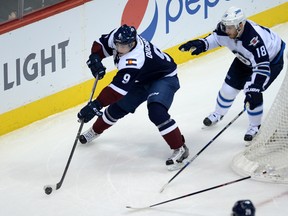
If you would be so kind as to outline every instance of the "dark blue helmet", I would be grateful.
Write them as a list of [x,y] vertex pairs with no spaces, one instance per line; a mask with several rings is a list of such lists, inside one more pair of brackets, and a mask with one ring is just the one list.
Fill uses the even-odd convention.
[[114,43],[126,44],[130,44],[131,42],[136,41],[136,37],[137,33],[135,27],[133,26],[128,26],[125,24],[118,28],[119,29],[115,32],[114,37]]
[[255,208],[253,204],[250,200],[238,200],[234,205],[232,209],[232,216],[255,216]]

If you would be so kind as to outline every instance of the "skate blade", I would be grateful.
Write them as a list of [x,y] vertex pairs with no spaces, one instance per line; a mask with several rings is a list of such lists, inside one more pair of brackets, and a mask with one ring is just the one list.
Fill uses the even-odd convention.
[[245,141],[245,147],[247,147],[251,146],[252,142],[250,141]]
[[168,171],[172,171],[179,170],[183,167],[185,166],[188,161],[187,158],[185,159],[180,163],[178,163],[171,165],[167,166]]
[[213,124],[209,126],[203,125],[202,125],[201,129],[203,130],[207,130],[215,128],[216,124],[216,123]]

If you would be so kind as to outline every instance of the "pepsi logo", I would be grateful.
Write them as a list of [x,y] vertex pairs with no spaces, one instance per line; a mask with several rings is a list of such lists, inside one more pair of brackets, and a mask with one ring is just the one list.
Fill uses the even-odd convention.
[[[151,41],[155,33],[158,22],[158,8],[156,0],[152,1],[146,0],[128,0],[123,11],[121,21],[121,25],[126,24],[132,26],[133,26],[138,30],[140,26],[143,29],[143,20],[148,18],[148,26],[144,28],[139,34],[146,39],[146,40]],[[149,14],[153,14],[152,17],[147,17],[147,12],[149,12]],[[154,5],[149,5],[149,4],[153,4]],[[151,10],[152,7],[152,12]]]

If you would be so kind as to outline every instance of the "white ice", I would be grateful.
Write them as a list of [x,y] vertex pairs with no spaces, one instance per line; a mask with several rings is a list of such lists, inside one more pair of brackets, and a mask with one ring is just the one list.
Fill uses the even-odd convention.
[[[144,207],[238,179],[242,177],[233,172],[230,167],[232,158],[239,152],[245,149],[243,137],[248,125],[248,121],[246,113],[242,115],[214,141],[184,170],[168,185],[163,193],[158,192],[176,172],[168,172],[165,166],[165,161],[171,152],[156,128],[149,120],[147,115],[146,104],[141,105],[135,114],[127,116],[107,131],[90,145],[77,145],[75,152],[62,187],[48,196],[44,193],[43,186],[49,184],[55,185],[61,178],[76,136],[79,126],[75,115],[84,104],[34,123],[26,127],[0,137],[0,216],[96,216],[168,216],[172,215],[215,216],[229,216],[234,203],[241,199],[251,199],[256,207],[258,216],[279,216],[288,215],[288,185],[281,184],[265,183],[249,179],[144,210],[128,210],[125,206]],[[212,128],[202,129],[202,121],[205,116],[214,110],[216,96],[230,64],[234,57],[227,49],[223,48],[215,52],[179,66],[179,77],[182,88],[177,92],[170,114],[176,121],[186,139],[186,143],[190,150],[190,159],[197,153],[243,109],[244,94],[241,92],[227,115],[219,124]],[[281,84],[285,74],[286,69],[264,94],[266,115]],[[273,28],[288,44],[288,22]],[[84,130],[91,126],[92,122],[84,125]],[[89,99],[90,92],[86,92]]]

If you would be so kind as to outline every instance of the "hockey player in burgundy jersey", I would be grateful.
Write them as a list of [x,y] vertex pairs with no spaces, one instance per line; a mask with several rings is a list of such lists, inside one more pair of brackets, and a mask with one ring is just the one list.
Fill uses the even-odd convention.
[[262,94],[270,85],[274,81],[281,71],[283,67],[283,53],[285,48],[285,44],[277,34],[271,30],[246,19],[242,9],[235,7],[231,7],[225,12],[213,33],[204,38],[189,41],[178,48],[182,51],[192,51],[191,55],[197,55],[208,50],[221,46],[227,46],[236,56],[228,71],[224,82],[218,93],[215,111],[205,118],[203,122],[205,126],[210,126],[221,120],[228,111],[239,92],[243,89],[246,96],[244,101],[244,105],[247,109],[249,121],[249,126],[244,137],[244,141],[251,141],[258,132],[261,125],[261,120],[263,113],[263,98]]
[[[155,125],[164,139],[173,151],[173,155],[167,159],[166,164],[169,170],[174,170],[183,166],[183,160],[188,157],[189,151],[186,145],[183,137],[176,123],[169,115],[168,111],[172,103],[175,92],[180,88],[177,73],[177,66],[171,56],[161,51],[151,43],[137,34],[136,29],[132,26],[123,25],[119,28],[115,29],[108,34],[102,35],[99,40],[93,43],[91,54],[87,63],[91,70],[92,74],[100,79],[105,75],[105,68],[100,61],[107,56],[113,56],[118,71],[110,84],[102,90],[97,98],[93,101],[87,104],[78,114],[78,118],[86,122],[90,121],[96,114],[98,117],[92,127],[81,135],[79,139],[82,144],[88,143],[97,137],[123,117],[129,113],[134,113],[137,107],[147,100],[147,105],[149,118]],[[100,112],[103,107],[107,107],[104,112]]]

